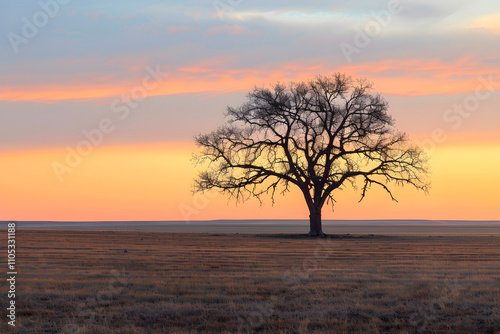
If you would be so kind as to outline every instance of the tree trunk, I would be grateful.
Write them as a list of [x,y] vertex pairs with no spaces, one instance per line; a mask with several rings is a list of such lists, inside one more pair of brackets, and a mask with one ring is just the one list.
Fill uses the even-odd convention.
[[317,210],[313,209],[315,210],[310,210],[310,231],[308,235],[310,237],[325,237],[325,235],[322,230],[321,209]]

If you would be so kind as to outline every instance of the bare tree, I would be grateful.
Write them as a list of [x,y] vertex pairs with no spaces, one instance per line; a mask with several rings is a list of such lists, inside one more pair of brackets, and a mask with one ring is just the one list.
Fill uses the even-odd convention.
[[314,80],[286,85],[278,83],[270,88],[254,88],[243,105],[237,108],[227,107],[228,122],[211,133],[197,136],[195,140],[202,152],[194,157],[198,163],[208,163],[207,169],[200,173],[195,184],[195,191],[218,189],[242,202],[254,196],[261,201],[261,195],[270,194],[273,204],[276,192],[287,193],[292,185],[301,190],[310,213],[310,236],[323,236],[321,214],[324,204],[330,202],[333,208],[335,190],[340,189],[347,184],[361,187],[361,201],[372,186],[380,186],[395,200],[389,184],[411,185],[426,192],[428,186],[426,160],[419,148],[411,144],[406,135],[395,130],[393,119],[387,114],[388,104],[380,95],[371,93],[372,84],[365,79],[357,79],[338,73],[327,76],[317,76]]

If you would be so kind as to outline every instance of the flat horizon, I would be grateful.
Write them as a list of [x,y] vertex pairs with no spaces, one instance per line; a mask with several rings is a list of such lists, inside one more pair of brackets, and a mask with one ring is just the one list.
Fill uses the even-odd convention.
[[[281,234],[291,233],[296,234],[306,234],[309,226],[309,220],[263,220],[222,220],[200,221],[61,221],[16,221],[16,227],[20,230],[76,230],[99,231],[138,231],[209,233]],[[458,235],[495,235],[500,234],[500,221],[464,221],[450,220],[446,221],[418,220],[323,220],[323,231],[329,235],[344,234],[369,235],[373,234],[382,235],[412,235],[416,234],[440,236],[457,234]]]
[[[464,219],[460,220],[454,219],[420,219],[417,218],[413,219],[327,219],[321,220],[325,223],[340,222],[422,222],[426,223],[431,222],[447,223],[454,222],[483,222],[500,223],[500,220],[490,219]],[[42,222],[73,223],[71,222],[79,223],[83,223],[87,222],[91,223],[100,222],[114,222],[118,223],[123,222],[125,223],[130,222],[165,222],[170,223],[187,222],[184,220],[171,220],[165,219],[167,220],[0,220],[0,223],[13,222]],[[263,218],[259,219],[219,219],[197,220],[192,220],[186,221],[191,223],[196,222],[294,222],[301,223],[310,221],[307,219],[272,219]]]

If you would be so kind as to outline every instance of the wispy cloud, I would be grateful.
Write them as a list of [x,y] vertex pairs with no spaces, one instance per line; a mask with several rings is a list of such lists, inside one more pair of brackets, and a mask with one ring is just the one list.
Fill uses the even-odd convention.
[[475,20],[474,21],[469,27],[472,28],[477,28],[484,29],[491,32],[495,34],[500,34],[500,14],[496,14],[498,15],[490,15],[481,17]]

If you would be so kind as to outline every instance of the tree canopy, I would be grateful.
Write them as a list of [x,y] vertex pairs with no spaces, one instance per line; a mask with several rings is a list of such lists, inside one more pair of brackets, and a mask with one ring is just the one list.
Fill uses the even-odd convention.
[[396,131],[393,118],[388,114],[388,104],[380,94],[372,93],[373,84],[363,78],[354,78],[338,72],[328,76],[321,75],[307,82],[277,83],[268,88],[254,88],[247,96],[247,100],[240,107],[227,107],[227,123],[210,133],[197,136],[195,140],[201,151],[195,158],[198,163],[207,163],[206,169],[199,174],[195,184],[195,191],[217,189],[241,202],[255,196],[260,201],[263,194],[269,194],[273,203],[276,193],[285,193],[294,185],[301,190],[310,213],[310,236],[323,235],[321,224],[321,211],[325,203],[334,203],[336,191],[347,184],[353,186],[360,185],[360,202],[372,186],[382,187],[394,201],[391,184],[408,185],[426,191],[428,187],[426,157],[419,148],[411,143],[406,134]]

